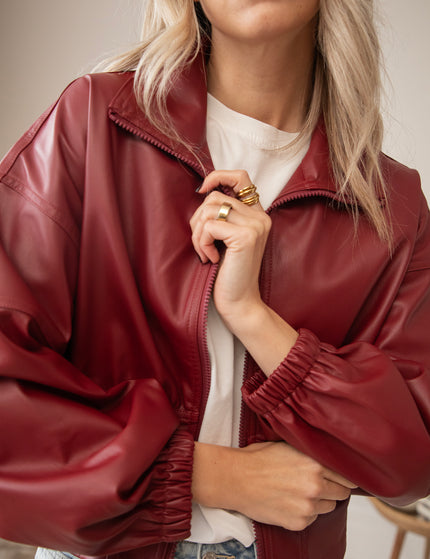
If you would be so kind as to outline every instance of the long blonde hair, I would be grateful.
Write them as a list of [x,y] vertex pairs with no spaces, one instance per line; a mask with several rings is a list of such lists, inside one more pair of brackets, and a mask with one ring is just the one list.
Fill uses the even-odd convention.
[[[321,0],[317,32],[313,92],[305,124],[301,134],[306,135],[313,131],[322,113],[324,119],[330,152],[333,175],[340,197],[349,201],[357,225],[360,208],[369,219],[381,239],[390,243],[391,237],[390,222],[383,207],[387,197],[380,161],[383,127],[380,111],[381,80],[380,73],[380,49],[374,22],[373,0]],[[135,70],[135,96],[146,115],[157,127],[177,138],[174,130],[169,129],[169,120],[166,108],[166,98],[177,72],[193,61],[200,53],[205,36],[210,34],[210,26],[199,4],[191,0],[146,0],[146,4],[140,43],[134,48],[106,62],[97,68],[106,71],[122,71]]]

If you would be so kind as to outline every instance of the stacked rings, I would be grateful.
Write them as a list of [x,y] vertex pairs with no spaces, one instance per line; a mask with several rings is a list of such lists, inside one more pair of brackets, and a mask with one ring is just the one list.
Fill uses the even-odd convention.
[[247,205],[251,206],[259,202],[259,195],[255,185],[252,184],[240,190],[237,194],[237,198],[242,202]]

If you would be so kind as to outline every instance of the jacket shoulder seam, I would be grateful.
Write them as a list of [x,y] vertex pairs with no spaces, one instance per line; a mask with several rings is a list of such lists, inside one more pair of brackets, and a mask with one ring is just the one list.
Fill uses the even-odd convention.
[[5,167],[4,170],[0,175],[0,180],[4,179],[12,168],[21,154],[32,142],[43,125],[55,108],[58,102],[58,101],[51,104],[21,137],[5,156],[1,163],[1,168]]
[[79,248],[79,234],[76,228],[67,223],[67,220],[61,210],[45,199],[40,197],[38,194],[26,186],[17,179],[9,174],[1,179],[3,185],[12,190],[34,206],[43,214],[56,224],[60,228],[64,231],[77,249]]

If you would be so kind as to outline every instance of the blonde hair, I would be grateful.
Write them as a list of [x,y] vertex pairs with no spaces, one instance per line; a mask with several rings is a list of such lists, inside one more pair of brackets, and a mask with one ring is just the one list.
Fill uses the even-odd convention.
[[[381,80],[380,73],[380,48],[375,28],[373,0],[321,0],[318,20],[313,91],[305,124],[300,136],[310,135],[322,114],[324,119],[330,152],[333,175],[339,195],[352,208],[356,226],[360,208],[373,225],[380,238],[390,244],[391,232],[389,220],[383,207],[387,197],[380,161],[383,127],[380,111]],[[135,96],[151,122],[177,140],[176,132],[170,128],[166,105],[166,97],[174,82],[175,75],[199,55],[205,35],[210,35],[210,26],[199,4],[191,0],[147,0],[140,43],[134,48],[104,63],[102,69],[106,71],[122,71],[135,70]]]

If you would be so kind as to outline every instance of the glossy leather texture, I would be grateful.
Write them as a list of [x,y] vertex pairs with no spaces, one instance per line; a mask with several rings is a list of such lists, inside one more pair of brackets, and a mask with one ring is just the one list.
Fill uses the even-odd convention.
[[[183,139],[195,147],[195,155],[153,128],[135,102],[132,73],[92,75],[76,80],[10,151],[0,166],[0,535],[10,539],[82,555],[117,559],[157,559],[174,557],[174,542],[189,536],[193,441],[197,437],[209,385],[208,353],[205,343],[206,311],[216,268],[201,264],[191,245],[189,219],[202,200],[195,190],[212,166],[205,141],[206,94],[203,64],[198,60],[177,81],[167,102],[172,122]],[[354,482],[364,491],[398,503],[423,497],[430,489],[430,218],[417,173],[381,155],[388,186],[394,238],[392,256],[363,216],[355,233],[349,208],[338,199],[331,177],[327,143],[322,123],[316,128],[305,160],[269,210],[273,225],[261,269],[261,297],[301,333],[295,347],[268,380],[250,359],[246,361],[241,443],[284,439]],[[345,548],[346,503],[341,503],[333,513],[322,516],[302,533],[256,524],[258,558],[341,559]]]

